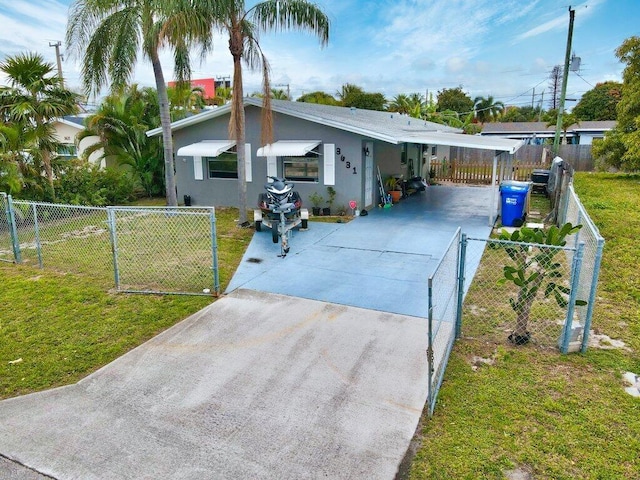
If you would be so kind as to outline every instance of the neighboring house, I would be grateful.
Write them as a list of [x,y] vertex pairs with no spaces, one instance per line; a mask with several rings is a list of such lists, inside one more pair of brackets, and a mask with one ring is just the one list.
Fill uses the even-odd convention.
[[[77,116],[67,116],[58,119],[54,122],[55,134],[56,140],[65,146],[58,152],[59,156],[70,158],[83,158],[83,154],[86,148],[98,142],[99,138],[96,136],[84,137],[78,144],[76,135],[85,129],[84,123],[87,115],[79,115]],[[88,159],[89,163],[100,165],[101,169],[105,167],[105,160],[100,158],[102,154],[101,150],[91,153]]]
[[[379,202],[378,170],[383,178],[392,175],[425,176],[432,158],[441,159],[449,154],[449,145],[509,152],[513,154],[523,142],[501,139],[492,139],[460,134],[458,129],[394,113],[298,102],[272,100],[274,142],[268,146],[260,143],[262,99],[244,98],[246,123],[246,174],[248,206],[253,208],[269,176],[284,176],[293,181],[304,202],[309,205],[309,195],[315,192],[327,198],[326,186],[333,186],[338,193],[333,206],[344,206],[354,199],[360,208],[371,208]],[[236,142],[229,139],[228,128],[231,105],[226,105],[172,123],[176,170],[176,182],[179,199],[188,194],[193,205],[238,206]],[[150,136],[162,135],[159,128],[146,133]]]
[[[542,144],[552,142],[555,136],[556,126],[547,126],[547,122],[489,122],[484,124],[481,135],[524,140],[528,144]],[[616,121],[584,121],[573,125],[567,130],[567,144],[591,145],[594,138],[604,138],[604,133],[615,127]],[[564,135],[564,131],[561,131],[561,142]]]

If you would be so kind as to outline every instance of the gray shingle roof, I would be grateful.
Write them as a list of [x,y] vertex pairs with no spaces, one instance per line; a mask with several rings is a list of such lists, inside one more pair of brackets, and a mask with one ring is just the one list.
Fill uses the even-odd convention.
[[[271,100],[272,111],[326,125],[378,139],[395,143],[398,138],[404,138],[427,132],[439,132],[458,133],[462,130],[443,125],[414,118],[394,113],[308,103],[277,100]],[[172,130],[177,130],[230,113],[230,103],[172,123]],[[252,106],[261,107],[263,101],[258,98],[244,98],[245,106]],[[161,133],[161,129],[157,128],[149,131],[147,135],[157,135]]]

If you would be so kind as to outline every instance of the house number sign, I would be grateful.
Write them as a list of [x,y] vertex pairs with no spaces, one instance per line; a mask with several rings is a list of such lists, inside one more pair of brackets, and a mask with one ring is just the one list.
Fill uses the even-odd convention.
[[341,161],[344,162],[346,169],[351,170],[352,170],[352,174],[357,174],[357,171],[356,166],[352,166],[350,161],[347,161],[345,155],[341,155],[341,150],[340,148],[336,148],[336,155],[338,155],[339,156]]

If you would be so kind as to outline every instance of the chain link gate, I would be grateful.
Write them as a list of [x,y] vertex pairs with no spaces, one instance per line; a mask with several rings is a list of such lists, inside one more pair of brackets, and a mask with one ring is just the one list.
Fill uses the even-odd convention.
[[135,293],[177,293],[198,295],[216,293],[220,290],[218,269],[215,221],[215,213],[213,208],[182,207],[178,208],[151,208],[108,207],[109,226],[113,253],[113,269],[117,291]]

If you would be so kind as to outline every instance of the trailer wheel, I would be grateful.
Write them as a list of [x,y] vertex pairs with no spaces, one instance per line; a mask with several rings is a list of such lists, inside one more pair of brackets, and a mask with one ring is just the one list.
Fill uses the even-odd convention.
[[279,231],[279,221],[275,220],[272,223],[272,239],[273,243],[278,243]]
[[301,228],[303,229],[307,229],[308,227],[308,220],[306,219],[302,219],[301,222]]
[[262,221],[258,220],[256,220],[255,223],[255,229],[257,232],[261,232],[262,230]]

